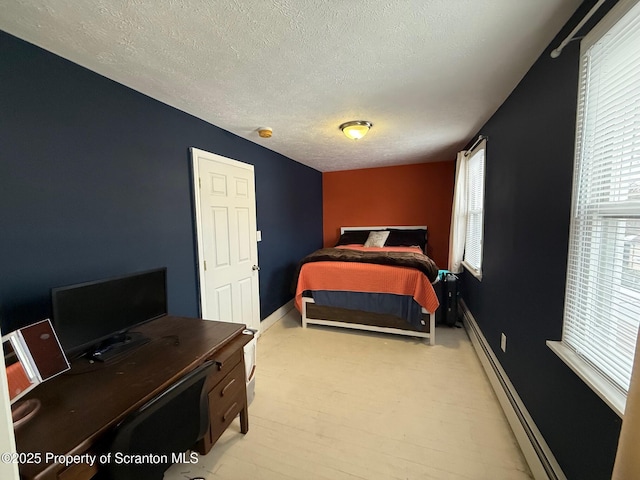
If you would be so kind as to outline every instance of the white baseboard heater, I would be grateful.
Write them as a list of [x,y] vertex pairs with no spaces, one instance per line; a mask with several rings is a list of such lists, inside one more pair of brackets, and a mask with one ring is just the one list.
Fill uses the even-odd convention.
[[462,299],[458,302],[462,312],[465,328],[494,390],[534,477],[537,480],[567,480],[565,476],[552,453],[505,372],[486,340],[476,321]]

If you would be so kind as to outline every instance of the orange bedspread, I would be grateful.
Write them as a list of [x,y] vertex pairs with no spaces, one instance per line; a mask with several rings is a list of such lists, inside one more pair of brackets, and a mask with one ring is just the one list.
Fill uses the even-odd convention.
[[32,385],[21,363],[17,362],[6,367],[6,372],[8,384],[8,388],[11,401],[26,390]]
[[[439,304],[437,297],[433,288],[427,277],[419,271],[413,268],[350,262],[313,262],[302,265],[296,289],[295,304],[300,312],[302,307],[302,295],[305,290],[327,290],[387,293],[412,296],[420,305],[430,312],[435,312]],[[409,251],[405,247],[383,247],[384,250]],[[368,247],[359,247],[356,249],[365,249]]]

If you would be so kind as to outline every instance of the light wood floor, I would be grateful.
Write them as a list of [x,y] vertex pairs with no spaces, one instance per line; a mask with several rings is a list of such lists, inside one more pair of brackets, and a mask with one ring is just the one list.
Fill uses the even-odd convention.
[[174,465],[166,473],[165,480],[183,480],[199,476],[209,479],[249,480],[292,479],[312,480],[401,479],[473,479],[508,480],[531,479],[529,470],[464,330],[438,326],[437,345],[431,347],[417,340],[383,334],[376,334],[319,326],[301,329],[299,314],[294,310],[260,337],[257,348],[256,396],[249,408],[250,428],[246,436],[239,433],[238,418],[224,434],[208,455],[200,457],[196,465]]

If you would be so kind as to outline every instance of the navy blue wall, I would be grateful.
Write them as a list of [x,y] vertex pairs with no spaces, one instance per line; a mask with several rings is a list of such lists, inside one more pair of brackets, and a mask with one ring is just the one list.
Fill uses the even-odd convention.
[[258,229],[263,231],[263,241],[259,243],[261,318],[266,317],[293,297],[289,290],[296,261],[322,245],[322,178],[319,172],[148,97],[0,31],[0,281],[0,316],[3,331],[50,315],[49,288],[163,266],[168,266],[170,314],[198,316],[198,297],[189,150],[192,146],[255,165]]
[[[546,340],[560,340],[562,330],[573,169],[579,59],[579,41],[570,42],[558,59],[551,59],[549,54],[578,22],[595,2],[587,1],[567,24],[496,113],[480,131],[488,136],[486,166],[483,278],[481,282],[465,271],[462,280],[462,296],[567,476],[571,480],[610,479],[621,421],[545,344]],[[507,335],[507,351],[503,354],[499,345],[502,331]],[[608,1],[599,13],[598,18],[614,4]]]

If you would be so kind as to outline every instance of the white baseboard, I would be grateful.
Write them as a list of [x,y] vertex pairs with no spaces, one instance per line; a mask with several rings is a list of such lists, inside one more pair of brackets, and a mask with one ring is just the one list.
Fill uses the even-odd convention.
[[464,300],[460,300],[459,305],[462,311],[465,327],[483,367],[487,375],[533,475],[536,480],[567,480],[565,476],[547,444],[494,353],[465,303]]
[[286,315],[294,308],[294,301],[293,299],[288,302],[279,308],[270,315],[260,322],[260,330],[259,335],[265,332],[276,323],[280,320]]

